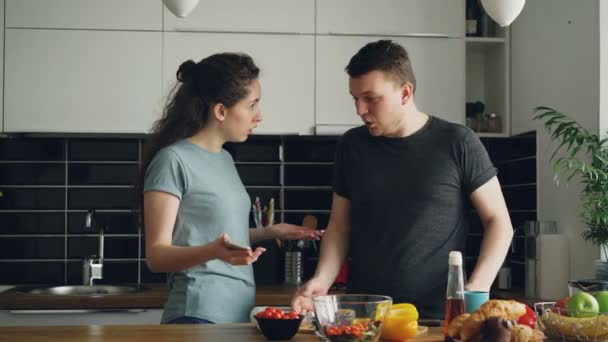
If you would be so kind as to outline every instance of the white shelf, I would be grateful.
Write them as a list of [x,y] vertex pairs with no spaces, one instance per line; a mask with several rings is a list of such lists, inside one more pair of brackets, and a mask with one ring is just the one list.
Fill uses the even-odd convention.
[[502,44],[506,42],[506,39],[503,37],[468,37],[464,40],[468,43],[490,44]]
[[466,37],[466,102],[482,102],[485,106],[484,113],[496,113],[500,119],[502,127],[502,133],[477,132],[478,137],[497,138],[510,136],[510,89],[509,32],[507,29],[502,37]]
[[505,133],[498,133],[480,132],[476,132],[477,136],[481,138],[496,138],[509,137],[509,134]]

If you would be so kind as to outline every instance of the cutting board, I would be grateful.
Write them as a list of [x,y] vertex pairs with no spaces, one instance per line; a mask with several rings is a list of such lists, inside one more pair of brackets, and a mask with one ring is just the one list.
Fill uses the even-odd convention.
[[419,331],[417,336],[413,338],[407,341],[426,342],[444,342],[443,327],[433,327],[419,326]]

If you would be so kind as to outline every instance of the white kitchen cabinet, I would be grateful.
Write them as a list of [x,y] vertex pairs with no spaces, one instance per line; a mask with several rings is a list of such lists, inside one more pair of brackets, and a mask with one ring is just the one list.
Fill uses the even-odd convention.
[[6,27],[15,28],[47,28],[80,29],[105,29],[128,30],[162,30],[162,12],[163,6],[161,1],[142,0],[22,0],[6,0]]
[[395,36],[404,35],[436,35],[454,37],[463,37],[465,28],[465,0],[377,0],[373,1],[365,0],[317,0],[316,30],[317,34],[351,34]]
[[314,33],[315,0],[310,0],[206,0],[200,2],[197,8],[185,18],[178,18],[165,8],[164,13],[164,30],[169,31],[245,32],[271,32],[294,33]]
[[159,324],[161,320],[163,309],[130,309],[108,310],[62,310],[0,310],[0,326],[51,326],[74,325],[119,325],[142,324]]
[[162,52],[162,32],[77,31],[66,30],[7,29],[5,37],[5,132],[145,133],[160,114]]
[[[465,77],[465,47],[463,39],[451,38],[387,37],[399,43],[407,49],[411,60],[417,84],[415,99],[419,109],[425,112],[456,123],[464,124],[465,95],[464,91]],[[356,113],[353,101],[348,89],[348,76],[344,69],[353,55],[367,43],[379,39],[375,37],[334,36],[317,36],[316,105],[316,125],[360,125],[361,121]]]
[[170,32],[165,34],[163,57],[163,95],[167,94],[176,81],[175,73],[181,63],[189,59],[197,61],[212,54],[222,52],[241,52],[249,54],[261,70],[260,77],[262,96],[260,103],[263,119],[255,133],[260,134],[291,133],[312,134],[314,125],[314,37],[305,35],[240,34],[231,34]]

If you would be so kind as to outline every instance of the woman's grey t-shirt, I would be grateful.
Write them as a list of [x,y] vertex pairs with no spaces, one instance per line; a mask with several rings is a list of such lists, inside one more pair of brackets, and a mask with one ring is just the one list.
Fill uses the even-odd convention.
[[[249,211],[251,207],[250,199],[238,174],[231,155],[225,150],[215,153],[206,150],[186,140],[182,140],[158,151],[151,162],[146,172],[143,191],[162,191],[178,197],[180,201],[172,236],[172,244],[176,246],[194,246],[207,244],[215,240],[224,232],[228,233],[232,242],[249,247]],[[169,294],[161,321],[165,323],[181,316],[197,317],[218,323],[235,322],[248,322],[249,313],[254,305],[255,287],[252,266],[235,266],[216,259],[182,271],[170,273],[168,277]]]

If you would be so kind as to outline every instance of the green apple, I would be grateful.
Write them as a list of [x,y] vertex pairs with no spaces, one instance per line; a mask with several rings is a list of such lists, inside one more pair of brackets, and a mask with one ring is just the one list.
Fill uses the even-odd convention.
[[599,311],[602,313],[608,313],[608,291],[603,290],[605,291],[597,291],[592,293],[592,294],[596,299],[598,301],[599,307]]
[[585,292],[580,292],[571,296],[567,304],[567,310],[569,315],[576,318],[595,317],[599,311],[599,304],[595,297],[589,293]]

